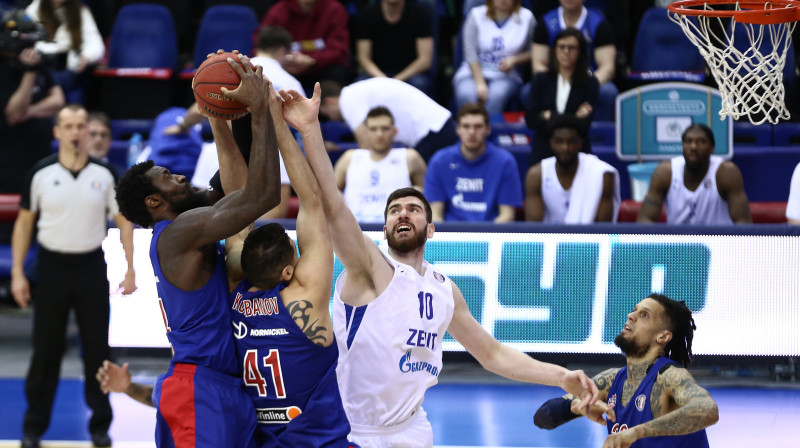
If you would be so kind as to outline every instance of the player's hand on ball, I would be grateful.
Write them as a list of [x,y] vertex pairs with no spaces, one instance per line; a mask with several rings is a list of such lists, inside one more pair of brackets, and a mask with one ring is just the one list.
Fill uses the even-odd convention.
[[263,68],[258,66],[253,70],[248,57],[239,53],[238,57],[241,64],[228,57],[228,62],[241,79],[239,86],[234,91],[222,86],[221,91],[225,97],[236,100],[250,107],[252,113],[255,110],[265,111],[268,106],[269,94],[272,89],[271,82],[263,77]]

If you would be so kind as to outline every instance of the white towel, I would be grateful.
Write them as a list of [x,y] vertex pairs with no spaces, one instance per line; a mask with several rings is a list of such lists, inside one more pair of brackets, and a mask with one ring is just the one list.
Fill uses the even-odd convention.
[[614,208],[612,222],[616,223],[621,202],[620,184],[619,173],[614,167],[591,154],[579,153],[579,165],[570,190],[569,207],[565,219],[565,224],[589,224],[594,222],[602,195],[604,174],[611,171],[614,176]]

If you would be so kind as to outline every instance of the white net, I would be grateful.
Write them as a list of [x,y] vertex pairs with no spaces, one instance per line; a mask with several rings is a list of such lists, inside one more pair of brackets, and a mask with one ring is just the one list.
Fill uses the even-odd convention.
[[[730,116],[735,119],[745,117],[755,125],[768,121],[773,124],[790,118],[785,99],[784,70],[788,53],[791,49],[791,34],[797,22],[762,25],[738,22],[732,17],[692,16],[669,11],[670,18],[681,26],[685,34],[698,49],[707,62],[712,75],[718,84],[721,97],[720,119]],[[712,6],[704,4],[701,9],[712,11]],[[737,2],[734,10],[742,10]],[[765,3],[765,8],[771,8],[770,3]]]

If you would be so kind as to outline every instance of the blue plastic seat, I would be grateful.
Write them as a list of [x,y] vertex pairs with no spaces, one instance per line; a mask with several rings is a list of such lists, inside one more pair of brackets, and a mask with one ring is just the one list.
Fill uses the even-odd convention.
[[670,20],[665,8],[651,8],[646,11],[641,20],[636,37],[631,64],[631,70],[636,73],[631,78],[644,80],[663,81],[677,80],[695,82],[702,82],[704,77],[705,61],[697,48],[692,44],[679,25]]
[[141,3],[126,5],[119,10],[111,32],[108,68],[157,68],[174,69],[177,63],[177,39],[172,16],[169,10],[163,5]]
[[253,34],[259,24],[254,11],[250,7],[239,5],[217,5],[208,8],[203,15],[197,32],[194,50],[194,63],[197,68],[206,58],[207,54],[216,52],[219,48],[227,51],[238,50],[242,53],[252,55],[253,45]]

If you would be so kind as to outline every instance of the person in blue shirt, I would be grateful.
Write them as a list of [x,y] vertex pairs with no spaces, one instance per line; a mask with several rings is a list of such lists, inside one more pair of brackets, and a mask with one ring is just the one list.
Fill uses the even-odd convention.
[[461,107],[457,115],[457,133],[461,142],[438,150],[430,160],[425,179],[424,192],[432,208],[434,222],[449,221],[483,221],[506,222],[514,221],[516,209],[522,205],[522,190],[518,167],[514,158],[509,152],[487,141],[491,131],[489,124],[489,116],[483,105],[476,103],[467,103]]
[[[587,416],[592,420],[607,426],[609,435],[602,447],[667,448],[705,448],[709,446],[705,429],[719,420],[718,408],[708,391],[698,385],[687,369],[692,359],[691,345],[696,327],[690,311],[683,301],[673,300],[661,294],[652,294],[634,306],[621,331],[614,341],[626,357],[627,365],[621,369],[611,368],[592,378],[600,391],[600,397]],[[546,401],[535,413],[534,422],[539,428],[552,429],[585,413],[573,404],[579,401],[570,395]]]

